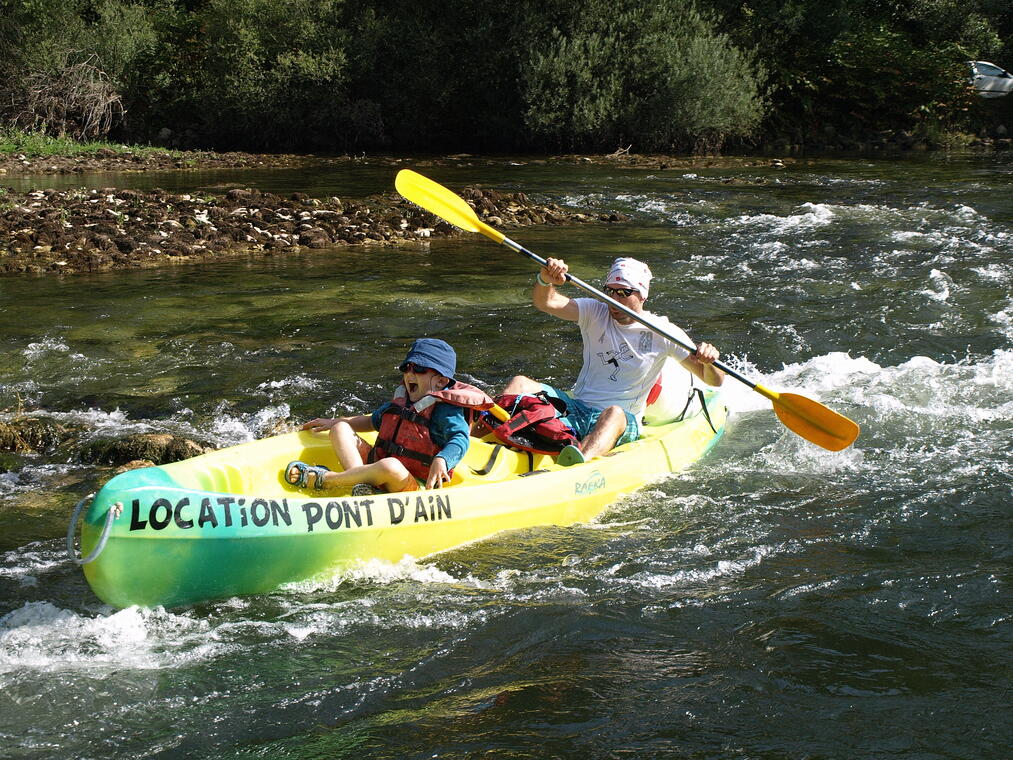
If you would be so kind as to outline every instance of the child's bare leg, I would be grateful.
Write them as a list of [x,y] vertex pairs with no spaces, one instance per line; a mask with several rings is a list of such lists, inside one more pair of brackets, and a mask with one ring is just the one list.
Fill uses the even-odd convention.
[[324,484],[328,487],[350,486],[360,483],[367,483],[391,493],[402,491],[413,477],[401,462],[393,458],[385,458],[376,462],[352,467],[340,472],[327,472],[324,477]]
[[514,376],[503,389],[503,394],[534,394],[543,389],[543,384],[536,380],[525,376]]
[[333,448],[342,467],[346,471],[352,468],[363,466],[369,450],[369,445],[357,435],[350,425],[343,421],[339,421],[329,430],[329,435]]

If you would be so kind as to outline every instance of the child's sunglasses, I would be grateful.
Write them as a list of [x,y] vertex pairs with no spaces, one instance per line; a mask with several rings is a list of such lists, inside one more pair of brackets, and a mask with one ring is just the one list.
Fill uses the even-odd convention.
[[416,374],[424,374],[433,370],[430,368],[421,366],[411,362],[406,362],[399,366],[398,370],[403,373],[412,372]]

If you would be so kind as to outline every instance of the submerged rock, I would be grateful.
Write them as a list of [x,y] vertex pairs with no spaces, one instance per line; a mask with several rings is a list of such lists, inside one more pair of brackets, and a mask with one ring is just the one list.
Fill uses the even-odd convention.
[[51,451],[69,439],[74,434],[68,428],[46,418],[23,416],[0,422],[0,451],[18,453],[41,453]]
[[123,466],[142,460],[150,464],[137,464],[129,469],[152,464],[166,464],[191,458],[214,450],[193,440],[166,433],[145,433],[109,440],[96,441],[83,446],[79,453],[79,458],[84,461],[96,464]]

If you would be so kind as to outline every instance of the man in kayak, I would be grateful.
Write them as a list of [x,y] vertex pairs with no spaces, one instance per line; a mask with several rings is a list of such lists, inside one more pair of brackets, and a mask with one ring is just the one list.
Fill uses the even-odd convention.
[[[533,304],[539,310],[562,319],[578,323],[583,343],[583,365],[571,392],[567,393],[524,376],[516,376],[505,387],[504,394],[532,394],[543,391],[564,401],[567,406],[566,422],[576,433],[580,443],[562,449],[556,462],[566,466],[579,463],[639,437],[641,420],[648,396],[661,371],[666,357],[674,357],[690,373],[708,385],[720,386],[725,374],[712,364],[720,356],[715,346],[701,342],[692,354],[640,324],[624,312],[593,298],[569,298],[556,289],[565,283],[568,267],[563,260],[550,258],[537,276],[532,295]],[[654,315],[644,310],[652,275],[647,265],[633,258],[618,258],[606,276],[604,292],[618,302],[692,345],[689,336],[665,317]],[[687,375],[687,395],[691,377]]]
[[[320,490],[352,485],[353,496],[379,492],[417,491],[423,482],[427,489],[440,487],[451,479],[453,469],[468,451],[470,424],[465,409],[487,409],[495,405],[488,395],[473,386],[454,380],[457,354],[447,342],[438,339],[420,338],[413,343],[405,359],[397,368],[403,375],[391,401],[385,403],[368,415],[338,418],[316,418],[302,425],[302,430],[327,431],[342,468],[339,472],[297,461],[289,463],[283,476],[290,485]],[[371,446],[356,433],[378,430],[375,446]]]

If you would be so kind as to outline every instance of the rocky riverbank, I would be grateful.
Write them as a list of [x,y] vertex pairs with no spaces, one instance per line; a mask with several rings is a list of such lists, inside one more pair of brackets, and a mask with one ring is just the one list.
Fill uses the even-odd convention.
[[[164,171],[230,168],[277,168],[358,163],[421,167],[501,163],[505,160],[459,154],[410,160],[386,156],[335,157],[283,154],[261,154],[104,148],[75,156],[0,155],[0,274],[67,274],[171,265],[250,255],[283,255],[301,250],[347,245],[399,245],[459,234],[456,229],[393,194],[362,199],[314,198],[298,193],[285,197],[237,187],[226,192],[175,194],[162,190],[43,190],[21,193],[2,187],[2,175]],[[502,193],[470,186],[461,193],[483,219],[496,227],[624,221],[623,215],[591,213],[531,202],[523,193]],[[516,165],[528,163],[593,163],[651,170],[686,170],[713,167],[771,166],[781,168],[794,160],[770,158],[644,156],[621,150],[607,156],[569,155],[511,161]]]
[[[102,148],[95,151],[71,156],[31,156],[24,154],[0,154],[0,184],[4,175],[13,176],[36,174],[64,175],[68,174],[269,168],[291,168],[366,164],[396,167],[403,166],[415,167],[486,165],[502,164],[505,159],[484,157],[464,153],[412,159],[381,155],[341,156],[322,156],[299,154],[252,154],[240,152],[180,151],[161,151],[156,149],[114,150],[110,148]],[[587,163],[647,169],[695,169],[711,167],[767,166],[796,160],[759,157],[646,155],[620,150],[610,154],[572,154],[510,160],[513,165],[538,164],[576,164]]]
[[[318,199],[297,193],[286,198],[252,189],[235,188],[220,195],[173,194],[159,189],[144,192],[111,188],[99,190],[0,192],[0,273],[66,274],[169,265],[253,254],[283,255],[301,250],[347,245],[402,245],[461,233],[453,227],[392,193],[360,200]],[[536,204],[523,193],[505,193],[469,186],[460,193],[489,225],[506,228],[534,225],[624,222],[621,214],[582,213],[553,204]]]
[[154,149],[126,149],[100,148],[94,151],[84,152],[70,156],[51,155],[37,156],[18,153],[0,155],[0,175],[45,174],[75,174],[105,172],[167,171],[194,169],[265,168],[280,168],[316,165],[326,161],[348,161],[348,158],[323,159],[313,156],[285,154],[252,154],[240,152],[180,151],[165,151]]

